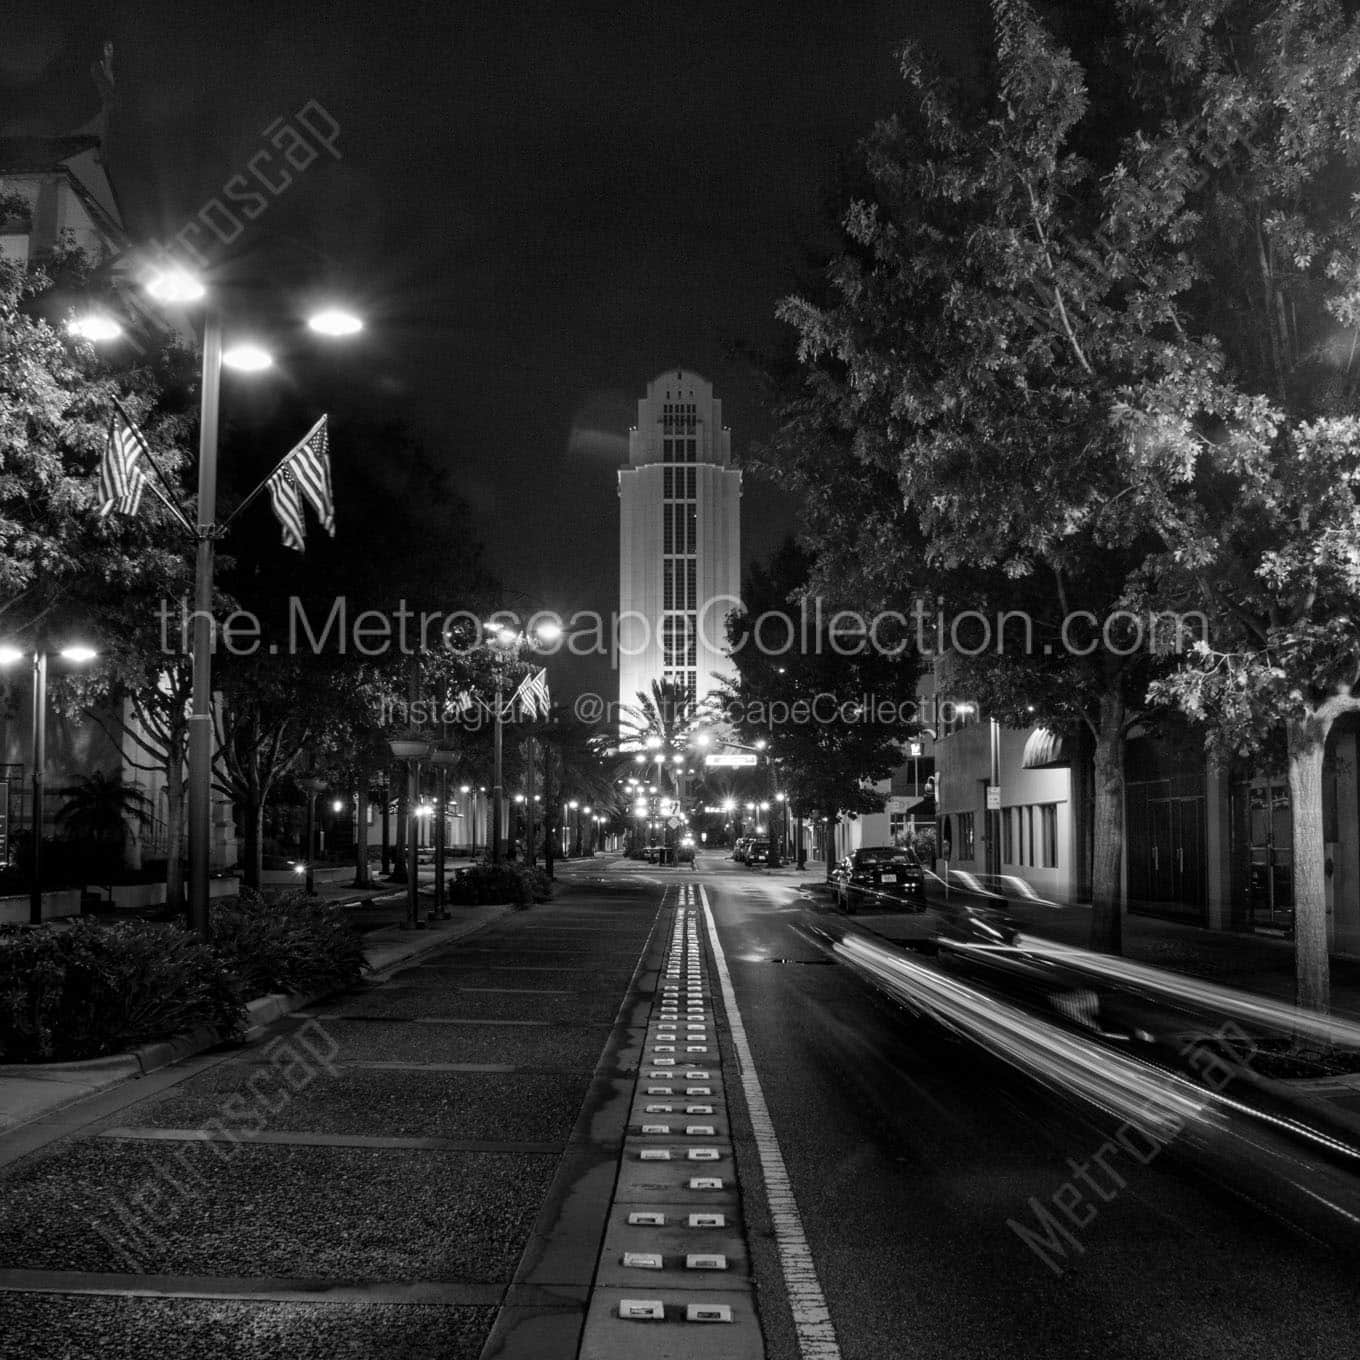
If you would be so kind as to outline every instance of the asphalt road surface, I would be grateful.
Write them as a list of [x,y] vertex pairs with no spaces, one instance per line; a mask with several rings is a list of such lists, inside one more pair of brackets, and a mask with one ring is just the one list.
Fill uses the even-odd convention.
[[[1355,1355],[1360,1326],[1360,1263],[1346,1241],[1305,1235],[1259,1205],[1251,1187],[1224,1185],[1170,1148],[1143,1161],[1124,1151],[1090,1164],[1120,1122],[1058,1096],[895,1005],[816,946],[811,931],[825,911],[784,879],[709,858],[702,874],[755,1065],[844,1360],[960,1360],[971,1358],[1145,1360],[1170,1356],[1337,1358]],[[778,1295],[778,1253],[758,1246],[754,1253],[769,1355],[799,1355],[787,1308],[769,1306]],[[1033,1213],[1032,1197],[1072,1231],[1054,1236]],[[1067,1200],[1081,1228],[1052,1206],[1069,1182],[1084,1196]],[[1013,1219],[1040,1238],[1038,1252],[1008,1224]],[[748,1166],[743,1186],[752,1201],[756,1170]]]

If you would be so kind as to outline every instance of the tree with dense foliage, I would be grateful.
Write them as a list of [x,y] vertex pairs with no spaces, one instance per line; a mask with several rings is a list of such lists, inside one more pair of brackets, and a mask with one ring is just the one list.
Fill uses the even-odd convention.
[[[149,490],[137,516],[98,516],[97,466],[107,438],[115,398],[121,400],[173,484],[181,474],[188,419],[178,396],[187,355],[172,346],[137,367],[114,366],[57,327],[88,284],[89,263],[79,251],[62,248],[34,267],[0,259],[0,623],[6,635],[34,646],[50,646],[67,632],[99,647],[100,659],[90,673],[54,684],[54,700],[73,713],[89,708],[133,766],[165,777],[169,795],[167,893],[172,904],[182,895],[179,859],[188,674],[163,647],[157,605],[182,593],[186,581],[188,544],[175,521]],[[22,213],[24,204],[0,199],[0,218]]]
[[[962,97],[929,73],[910,47],[902,53],[909,108],[877,126],[863,148],[872,191],[845,216],[845,246],[830,267],[825,300],[788,299],[779,310],[799,336],[800,386],[781,404],[781,428],[762,460],[793,480],[805,497],[816,589],[869,612],[892,608],[909,615],[926,648],[949,651],[950,688],[999,718],[1086,735],[1093,765],[1092,943],[1116,952],[1120,945],[1123,755],[1130,731],[1142,720],[1151,648],[1128,638],[1119,611],[1146,597],[1155,524],[1144,498],[1130,494],[1120,455],[1128,435],[1112,415],[1128,382],[1156,381],[1181,363],[1156,343],[1176,277],[1165,265],[1115,273],[1090,256],[1090,240],[1118,228],[1107,221],[1101,181],[1112,165],[1074,147],[1090,110],[1079,67],[1050,42],[1024,4],[996,0],[995,86],[981,99]],[[1090,618],[1096,635],[1072,636],[1065,622]]]
[[1138,52],[1146,130],[1122,196],[1156,206],[1142,229],[1164,242],[1164,258],[1178,258],[1185,278],[1173,317],[1181,354],[1197,342],[1207,357],[1204,380],[1131,393],[1134,466],[1152,460],[1171,465],[1171,485],[1155,505],[1166,542],[1165,566],[1194,588],[1215,623],[1212,634],[1160,693],[1206,724],[1221,748],[1259,755],[1283,729],[1293,829],[1293,891],[1299,1004],[1326,1010],[1329,999],[1322,766],[1329,732],[1340,716],[1360,712],[1360,289],[1360,86],[1360,16],[1341,0],[1177,0],[1124,8],[1128,45]]

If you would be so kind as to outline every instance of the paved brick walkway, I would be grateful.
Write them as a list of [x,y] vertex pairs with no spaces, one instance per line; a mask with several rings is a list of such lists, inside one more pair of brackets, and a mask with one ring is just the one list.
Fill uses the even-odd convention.
[[[6,1354],[33,1359],[307,1356],[476,1358],[498,1314],[506,1327],[545,1303],[541,1289],[516,1286],[516,1273],[537,1222],[577,1273],[576,1294],[583,1301],[599,1244],[572,1247],[571,1194],[586,1165],[609,1164],[589,1125],[637,1065],[626,1056],[630,1002],[653,932],[660,893],[640,908],[635,884],[630,898],[583,887],[550,904],[508,915],[377,984],[280,1021],[266,1043],[214,1051],[72,1106],[50,1140],[5,1164],[6,1139],[0,1139],[0,1329]],[[613,1158],[627,1117],[627,1100],[618,1105]]]

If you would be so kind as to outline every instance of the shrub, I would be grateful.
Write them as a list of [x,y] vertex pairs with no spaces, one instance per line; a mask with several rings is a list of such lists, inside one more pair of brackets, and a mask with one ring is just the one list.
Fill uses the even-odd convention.
[[310,995],[353,988],[361,982],[366,967],[361,936],[346,918],[342,908],[308,896],[304,889],[292,890],[271,901],[246,887],[236,901],[228,899],[214,904],[211,919],[211,947],[235,978],[247,998],[278,992]]
[[177,926],[138,921],[100,923],[77,920],[68,928],[0,927],[0,1058],[11,1061],[77,1060],[105,1055],[203,1026],[211,1026],[224,1036],[238,1032],[245,1018],[234,981],[206,946]]
[[538,902],[545,902],[551,899],[553,888],[553,882],[544,870],[536,866],[524,866],[521,871],[528,881],[533,901]]
[[533,901],[547,901],[551,894],[551,881],[541,869],[518,865],[476,865],[460,871],[449,887],[449,902],[454,905],[475,905],[509,903],[519,908],[527,907]]

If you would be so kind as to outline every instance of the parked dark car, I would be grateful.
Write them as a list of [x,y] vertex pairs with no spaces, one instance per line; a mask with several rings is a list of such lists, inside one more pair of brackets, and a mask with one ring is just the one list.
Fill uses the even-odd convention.
[[896,909],[905,903],[915,910],[923,910],[925,905],[925,884],[924,871],[914,852],[906,848],[893,846],[862,847],[840,862],[833,876],[838,904],[850,915],[860,908]]
[[768,839],[751,839],[746,845],[743,855],[743,862],[749,867],[765,867],[782,864],[782,860],[777,857],[772,861],[771,856],[771,846]]

